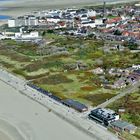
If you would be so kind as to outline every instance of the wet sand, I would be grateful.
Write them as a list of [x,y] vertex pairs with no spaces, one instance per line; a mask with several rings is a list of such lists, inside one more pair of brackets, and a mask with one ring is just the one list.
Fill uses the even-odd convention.
[[6,134],[1,131],[0,132],[0,140],[11,140]]
[[[7,7],[6,8],[6,9],[1,11],[1,14],[5,15],[9,15],[15,17],[21,15],[26,14],[32,11],[37,10],[42,10],[49,9],[60,8],[77,7],[81,7],[91,5],[89,6],[94,5],[102,4],[103,2],[103,0],[69,0],[71,1],[67,0],[46,0],[48,1],[44,0],[35,0],[37,1],[31,0],[24,0],[22,1],[18,1],[14,2],[16,1],[2,3],[0,7],[3,8]],[[108,4],[111,3],[130,2],[130,0],[128,0],[106,0]],[[139,1],[137,0],[131,0],[132,1]]]

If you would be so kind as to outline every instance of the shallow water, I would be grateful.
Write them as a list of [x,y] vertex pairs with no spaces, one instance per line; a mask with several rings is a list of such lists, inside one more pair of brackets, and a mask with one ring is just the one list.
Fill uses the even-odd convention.
[[0,20],[5,20],[10,18],[10,16],[4,15],[0,15]]

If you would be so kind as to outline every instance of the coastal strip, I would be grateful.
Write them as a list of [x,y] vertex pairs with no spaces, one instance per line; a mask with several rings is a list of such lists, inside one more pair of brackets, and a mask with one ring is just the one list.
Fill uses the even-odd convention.
[[[8,85],[0,80],[0,120],[2,120],[3,124],[4,125],[0,125],[0,131],[2,131],[6,135],[8,131],[8,135],[10,139],[11,140],[22,140],[16,137],[18,136],[14,134],[16,133],[15,128],[19,131],[17,132],[21,134],[24,136],[25,140],[42,140],[51,139],[55,140],[59,139],[64,140],[78,139],[85,140],[94,140],[94,138],[92,138],[87,135],[86,135],[80,131],[72,125],[68,123],[56,115],[51,111],[45,107],[41,105],[40,105],[33,100],[32,100],[28,97],[24,96],[16,89]],[[8,127],[5,126],[8,124]],[[1,136],[0,139],[2,139]]]
[[21,79],[11,74],[4,70],[0,70],[1,80],[5,81],[6,83],[10,85],[24,95],[28,97],[34,101],[37,102],[42,105],[46,108],[50,110],[57,116],[58,116],[63,120],[74,126],[83,132],[89,135],[92,139],[99,140],[107,140],[110,138],[113,140],[118,140],[118,138],[107,130],[107,129],[92,121],[88,120],[87,116],[87,112],[86,114],[82,113],[79,113],[74,110],[64,106],[61,104],[60,104],[52,99],[40,93],[28,86],[26,84],[27,81]]

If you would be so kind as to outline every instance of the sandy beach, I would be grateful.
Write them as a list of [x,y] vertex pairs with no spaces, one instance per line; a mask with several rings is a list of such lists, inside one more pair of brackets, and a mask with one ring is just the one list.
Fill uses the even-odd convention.
[[10,140],[10,139],[7,135],[0,131],[0,139],[5,140]]
[[0,26],[4,24],[7,24],[7,20],[0,20]]
[[80,113],[71,108],[67,107],[51,98],[41,93],[27,85],[28,81],[22,78],[10,73],[2,68],[0,71],[0,129],[0,133],[1,131],[13,140],[59,140],[57,139],[64,140],[107,140],[109,139],[114,140],[118,140],[118,137],[110,132],[103,126],[87,118],[87,116],[92,108],[93,107],[89,107],[89,111],[84,113]]
[[0,140],[73,140],[93,140],[95,139],[89,137],[68,123],[64,121],[52,113],[48,111],[48,110],[37,103],[31,100],[25,96],[20,94],[18,91],[4,83],[4,82],[0,81]]

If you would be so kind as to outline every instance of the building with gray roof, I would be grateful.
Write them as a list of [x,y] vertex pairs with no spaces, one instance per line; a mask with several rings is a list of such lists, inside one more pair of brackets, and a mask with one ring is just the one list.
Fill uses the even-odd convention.
[[137,129],[136,125],[135,127],[134,125],[122,120],[119,120],[115,121],[111,123],[111,127],[118,131],[124,131],[128,132],[132,134],[134,134]]

